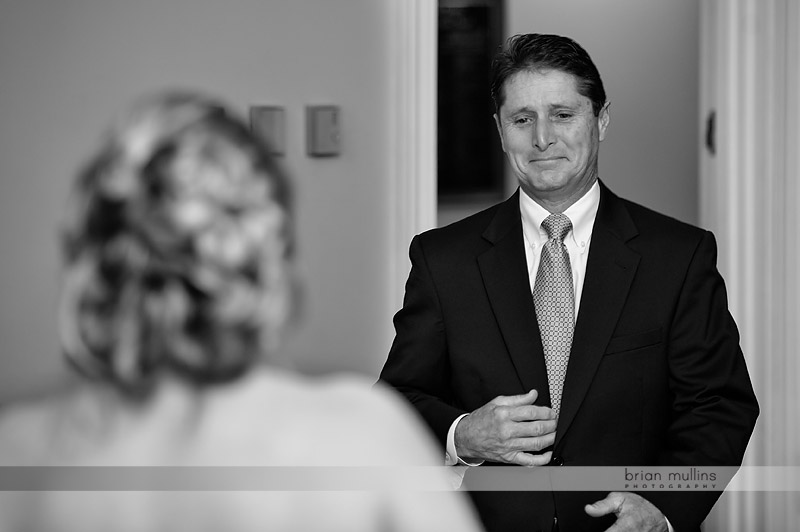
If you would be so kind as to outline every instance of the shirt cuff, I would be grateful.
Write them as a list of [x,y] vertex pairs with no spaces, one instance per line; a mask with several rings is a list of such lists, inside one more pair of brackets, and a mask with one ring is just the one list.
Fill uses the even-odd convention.
[[458,423],[469,414],[463,414],[454,420],[448,431],[446,444],[445,465],[452,466],[457,465],[461,465],[473,467],[483,464],[483,460],[476,462],[467,462],[458,457],[455,446],[455,430]]

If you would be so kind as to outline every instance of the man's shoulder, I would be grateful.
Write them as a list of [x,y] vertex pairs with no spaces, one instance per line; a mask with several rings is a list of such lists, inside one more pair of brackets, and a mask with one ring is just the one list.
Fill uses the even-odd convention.
[[700,239],[706,231],[697,226],[629,200],[622,200],[625,204],[635,224],[643,234],[661,234],[670,235],[676,238],[686,238],[692,240]]
[[616,197],[627,211],[639,232],[639,237],[656,236],[660,237],[669,236],[675,239],[686,239],[695,242],[708,232],[694,224],[683,221],[665,213],[657,211],[651,208],[624,198]]
[[496,217],[498,212],[509,200],[505,200],[488,207],[452,223],[426,231],[417,236],[426,247],[433,246],[440,248],[444,246],[457,246],[478,241],[483,241],[482,237],[488,227]]

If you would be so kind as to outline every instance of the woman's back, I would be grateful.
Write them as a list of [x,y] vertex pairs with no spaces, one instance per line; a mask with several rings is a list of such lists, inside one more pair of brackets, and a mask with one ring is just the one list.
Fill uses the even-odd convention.
[[111,132],[77,179],[61,238],[64,262],[59,311],[60,349],[84,380],[76,390],[0,410],[0,465],[44,467],[8,469],[1,480],[5,487],[29,492],[0,491],[0,531],[305,530],[469,530],[475,526],[462,494],[448,493],[444,467],[434,468],[419,490],[407,485],[407,467],[442,464],[429,435],[403,400],[356,377],[305,378],[265,366],[279,353],[282,335],[296,313],[293,224],[288,179],[264,142],[252,133],[246,121],[212,98],[184,92],[162,94],[141,101]]
[[17,407],[0,415],[0,459],[5,466],[92,466],[70,473],[58,468],[36,470],[55,473],[56,488],[68,490],[2,494],[0,501],[0,530],[386,530],[475,530],[474,514],[460,493],[448,492],[446,468],[420,467],[441,464],[417,419],[396,396],[352,375],[312,379],[274,370],[259,370],[235,383],[198,390],[175,380],[163,380],[149,399],[137,404],[105,387],[82,388],[57,398]]

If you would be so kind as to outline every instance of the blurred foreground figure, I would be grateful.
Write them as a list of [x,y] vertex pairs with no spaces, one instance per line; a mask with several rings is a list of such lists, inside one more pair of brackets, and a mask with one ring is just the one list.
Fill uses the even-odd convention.
[[[0,412],[0,466],[110,466],[75,469],[74,475],[51,467],[41,468],[39,491],[0,493],[0,531],[241,530],[478,530],[472,511],[460,493],[448,492],[444,468],[427,468],[425,492],[399,483],[411,467],[389,475],[379,466],[421,466],[442,463],[432,441],[403,401],[384,388],[372,389],[372,382],[348,375],[312,380],[262,363],[279,356],[280,338],[293,310],[292,235],[286,179],[262,144],[218,103],[190,94],[169,94],[145,100],[119,125],[79,178],[63,239],[65,265],[60,313],[62,347],[70,363],[85,377],[75,389],[33,402],[9,406]],[[305,466],[291,467],[148,468],[143,466]],[[351,482],[356,471],[363,472],[366,485],[385,489],[364,489]],[[138,466],[123,472],[117,466]]]

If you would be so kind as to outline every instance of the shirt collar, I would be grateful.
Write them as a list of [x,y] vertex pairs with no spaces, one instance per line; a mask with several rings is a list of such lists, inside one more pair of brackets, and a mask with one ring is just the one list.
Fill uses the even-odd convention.
[[[573,230],[568,233],[567,238],[572,238],[577,248],[584,252],[588,247],[600,199],[600,189],[597,179],[590,189],[576,202],[563,212],[572,222]],[[520,209],[524,233],[527,243],[536,247],[544,244],[547,240],[547,232],[540,226],[544,219],[551,213],[533,200],[524,191],[520,191]]]

